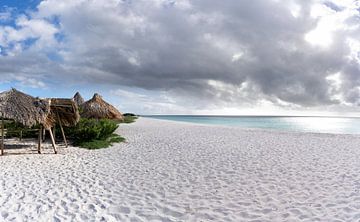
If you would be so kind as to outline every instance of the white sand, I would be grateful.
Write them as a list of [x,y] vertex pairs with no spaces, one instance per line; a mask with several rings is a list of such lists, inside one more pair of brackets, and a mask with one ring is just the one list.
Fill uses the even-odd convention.
[[93,151],[77,148],[60,149],[60,154],[14,154],[0,157],[1,170],[0,175],[0,221],[168,221],[360,221],[360,136],[299,133],[283,133],[271,131],[243,130],[229,127],[205,126],[141,118],[134,124],[120,126],[119,133],[127,137],[128,143],[119,144],[111,148]]

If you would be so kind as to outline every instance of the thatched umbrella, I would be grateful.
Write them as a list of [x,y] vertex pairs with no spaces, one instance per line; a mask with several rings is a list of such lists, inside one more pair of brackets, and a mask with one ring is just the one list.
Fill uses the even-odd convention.
[[40,100],[16,90],[17,89],[12,89],[2,93],[0,93],[0,115],[4,118],[8,119],[12,119],[28,127],[34,126],[34,125],[43,123],[49,110],[48,106]]
[[48,116],[47,117],[53,124],[57,123],[67,127],[75,126],[79,121],[80,120],[80,116],[76,102],[72,99],[58,98],[51,98],[50,101],[50,112]]
[[122,114],[115,107],[108,103],[104,101],[100,95],[96,93],[95,93],[93,97],[93,98],[86,102],[81,105],[81,117],[88,118],[102,119],[102,118],[118,120],[123,120],[124,118]]
[[73,99],[57,98],[52,98],[50,99],[46,99],[49,103],[50,107],[50,111],[48,115],[47,114],[46,122],[50,125],[54,126],[57,124],[59,124],[61,131],[66,147],[68,146],[67,140],[63,129],[63,126],[70,127],[70,126],[74,126],[79,122],[80,118],[79,110],[74,100]]
[[[55,144],[51,130],[51,122],[47,121],[47,117],[50,112],[50,107],[48,103],[44,100],[39,99],[23,93],[14,89],[9,90],[0,94],[0,114],[2,118],[2,128],[1,132],[2,136],[1,150],[1,154],[3,154],[4,142],[4,123],[3,118],[11,119],[24,125],[25,126],[30,127],[39,124],[49,130],[51,135],[54,149],[55,153],[57,153],[56,149]],[[41,145],[39,141],[38,152],[40,152]],[[39,136],[40,139],[40,133]]]
[[76,93],[73,98],[75,102],[78,107],[85,102],[85,101],[79,92],[76,92]]

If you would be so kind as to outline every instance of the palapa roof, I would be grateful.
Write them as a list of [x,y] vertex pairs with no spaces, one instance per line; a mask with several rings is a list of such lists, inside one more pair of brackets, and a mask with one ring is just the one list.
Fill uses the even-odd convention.
[[80,116],[77,105],[73,99],[57,98],[52,98],[50,99],[45,99],[47,100],[50,107],[50,111],[48,114],[46,119],[47,125],[52,125],[52,126],[60,121],[63,126],[74,126],[79,122],[80,118]]
[[118,120],[122,120],[124,119],[122,114],[115,107],[103,100],[101,96],[99,94],[95,93],[92,99],[91,99],[87,101],[81,105],[81,117],[88,118],[102,119],[102,118]]
[[46,103],[41,100],[21,92],[13,88],[14,89],[0,93],[0,114],[3,118],[10,119],[14,120],[28,127],[41,123],[43,123],[47,115],[49,108]]
[[73,98],[73,99],[78,107],[85,102],[85,101],[79,92],[76,92],[76,93]]

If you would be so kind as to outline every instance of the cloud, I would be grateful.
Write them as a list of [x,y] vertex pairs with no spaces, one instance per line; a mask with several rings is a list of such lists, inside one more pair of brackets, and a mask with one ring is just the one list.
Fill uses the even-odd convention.
[[[104,85],[134,87],[169,96],[177,102],[163,100],[163,104],[177,104],[194,109],[207,108],[255,106],[265,101],[279,107],[328,107],[359,106],[359,49],[357,40],[360,36],[359,19],[359,1],[347,1],[293,0],[284,2],[275,0],[238,1],[194,0],[144,0],[132,1],[108,0],[99,2],[94,0],[44,0],[38,5],[37,10],[16,19],[16,27],[0,26],[0,47],[10,55],[0,57],[0,64],[9,60],[20,67],[6,66],[0,69],[0,73],[23,73],[30,60],[23,57],[24,53],[40,60],[31,65],[37,72],[27,69],[27,77],[37,79],[46,76],[55,81],[59,79],[68,82],[78,81]],[[334,81],[329,81],[329,76],[337,74],[340,80],[334,91]],[[25,43],[30,39],[35,39],[34,43]],[[21,49],[16,50],[17,43]]]

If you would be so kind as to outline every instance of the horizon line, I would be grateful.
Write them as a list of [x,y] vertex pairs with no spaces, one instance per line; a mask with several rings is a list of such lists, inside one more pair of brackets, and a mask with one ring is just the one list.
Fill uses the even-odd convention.
[[139,116],[148,117],[155,116],[153,117],[160,116],[179,116],[177,117],[184,116],[205,117],[313,117],[332,118],[360,118],[360,116],[337,116],[333,115],[329,116],[321,115],[228,115],[208,114],[148,114],[142,115],[144,114],[138,114]]

